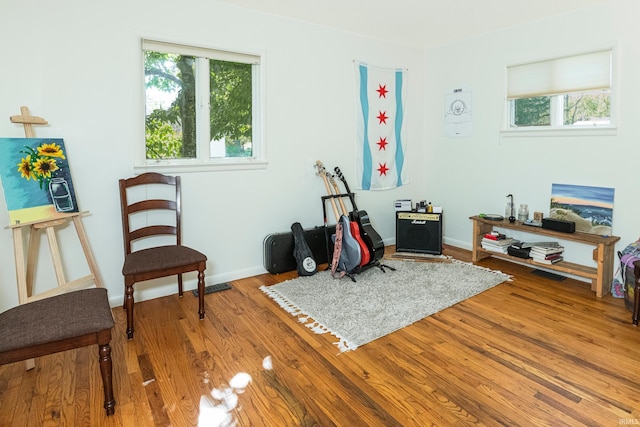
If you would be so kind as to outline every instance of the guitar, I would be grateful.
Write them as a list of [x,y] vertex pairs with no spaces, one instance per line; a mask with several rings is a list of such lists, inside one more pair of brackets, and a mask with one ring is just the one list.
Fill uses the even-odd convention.
[[[342,244],[342,249],[339,257],[338,266],[341,271],[350,272],[359,267],[361,259],[361,252],[360,247],[355,239],[351,234],[350,221],[348,216],[339,214],[334,198],[330,197],[331,203],[336,220],[341,224],[343,229]],[[322,178],[328,195],[333,196],[327,176],[329,175],[321,161],[317,161],[315,166],[318,170],[318,175]],[[335,244],[336,236],[333,234],[332,238]]]
[[304,235],[304,231],[299,221],[292,224],[291,228],[294,239],[294,258],[296,259],[298,275],[303,276],[309,276],[315,274],[317,271],[317,264],[309,247]]
[[356,204],[354,195],[350,190],[348,184],[339,167],[335,167],[334,170],[339,178],[343,183],[348,194],[354,210],[350,214],[351,220],[357,222],[360,227],[362,239],[366,244],[372,257],[376,262],[383,258],[385,245],[381,237],[372,226],[367,211],[359,210]]
[[[360,266],[362,267],[368,264],[371,259],[371,255],[368,247],[363,240],[361,236],[361,231],[360,226],[357,222],[350,219],[349,225],[351,234],[354,238],[360,247],[361,251],[361,257]],[[328,175],[328,179],[332,185],[336,195],[340,195],[340,191],[337,184],[334,179],[333,175]],[[341,197],[338,198],[341,211],[343,216],[349,216],[348,212]]]

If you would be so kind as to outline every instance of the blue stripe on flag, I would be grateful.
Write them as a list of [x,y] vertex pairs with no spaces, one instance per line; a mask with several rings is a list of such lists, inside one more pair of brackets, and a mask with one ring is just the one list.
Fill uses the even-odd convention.
[[368,70],[366,65],[359,65],[360,77],[360,100],[363,117],[364,126],[363,127],[363,164],[362,187],[363,190],[369,190],[371,186],[372,164],[372,156],[369,145],[368,126],[369,109],[368,94]]
[[395,92],[396,110],[395,132],[396,150],[396,157],[397,185],[398,187],[403,185],[402,180],[402,172],[404,160],[403,145],[401,130],[402,130],[403,116],[402,90],[403,80],[403,73],[401,69],[395,72],[395,78],[396,88]]

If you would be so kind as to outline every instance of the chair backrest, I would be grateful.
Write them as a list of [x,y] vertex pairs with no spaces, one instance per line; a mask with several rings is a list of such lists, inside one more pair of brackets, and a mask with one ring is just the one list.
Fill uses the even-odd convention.
[[134,242],[143,239],[155,236],[175,236],[175,241],[172,237],[170,244],[181,244],[181,188],[179,176],[169,176],[153,172],[149,172],[131,178],[119,180],[123,235],[125,254],[131,254],[134,250]]

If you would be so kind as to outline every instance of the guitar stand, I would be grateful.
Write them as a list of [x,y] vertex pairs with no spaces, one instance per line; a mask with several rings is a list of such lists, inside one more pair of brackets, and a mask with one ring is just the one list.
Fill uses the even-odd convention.
[[374,267],[378,267],[383,273],[386,273],[386,269],[393,271],[397,271],[394,267],[384,264],[377,260],[363,266],[357,268],[349,272],[344,275],[348,277],[354,282],[356,282],[355,275],[361,273]]
[[[330,248],[330,239],[326,208],[326,201],[332,199],[348,197],[349,198],[353,197],[353,193],[342,193],[344,194],[329,195],[321,197],[322,203],[326,246],[327,256],[327,260],[329,260],[328,270],[331,268],[331,262],[333,258]],[[386,269],[393,271],[397,270],[393,267],[382,263],[378,260],[370,262],[364,266],[355,268],[354,270],[345,273],[345,276],[349,277],[353,282],[356,282],[355,275],[359,274],[373,267],[377,267],[384,273],[386,273]]]
[[383,264],[379,261],[374,261],[373,263],[369,264],[369,265],[378,267],[382,272],[386,273],[386,270],[384,269],[388,269],[392,271],[396,271],[396,268],[390,266],[385,264]]

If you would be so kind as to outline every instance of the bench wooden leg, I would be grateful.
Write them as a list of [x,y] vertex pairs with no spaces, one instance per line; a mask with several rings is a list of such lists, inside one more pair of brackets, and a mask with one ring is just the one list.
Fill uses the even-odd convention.
[[[106,344],[99,344],[99,363],[103,384],[105,401],[104,406],[107,416],[114,415],[116,401],[115,403],[112,379],[112,368],[111,349],[108,340]],[[106,331],[110,334],[110,331]]]
[[[640,277],[636,277],[636,281],[634,293],[634,309],[633,313],[632,322],[634,326],[638,326],[640,310]],[[637,276],[637,271],[636,274]]]

